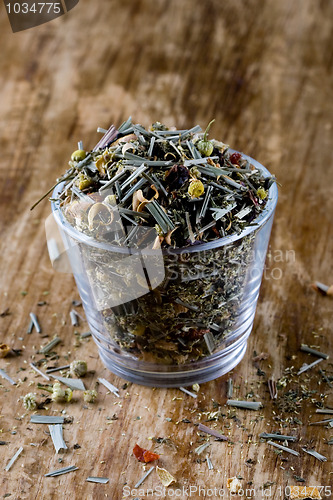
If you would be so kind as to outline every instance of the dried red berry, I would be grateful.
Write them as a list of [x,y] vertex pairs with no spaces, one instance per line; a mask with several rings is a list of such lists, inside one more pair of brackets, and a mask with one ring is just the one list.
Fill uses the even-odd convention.
[[236,152],[232,154],[231,154],[230,158],[230,162],[233,164],[235,164],[239,165],[239,162],[241,158],[242,158],[240,153]]
[[137,443],[133,449],[133,453],[138,460],[142,462],[147,463],[151,462],[160,458],[160,456],[159,455],[148,450],[141,448]]
[[205,334],[210,332],[210,330],[208,329],[190,328],[189,330],[185,332],[181,332],[181,336],[182,335],[191,339],[199,339],[205,335]]

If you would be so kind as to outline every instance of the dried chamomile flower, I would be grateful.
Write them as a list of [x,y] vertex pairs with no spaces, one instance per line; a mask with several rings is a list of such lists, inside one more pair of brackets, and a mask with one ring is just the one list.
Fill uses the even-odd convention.
[[74,377],[74,376],[78,377],[82,377],[86,375],[87,371],[87,365],[86,361],[78,360],[76,361],[75,359],[70,365],[70,375]]
[[196,179],[192,179],[189,185],[188,190],[188,194],[189,194],[191,198],[199,198],[204,192],[204,186],[202,182],[200,180]]
[[64,402],[70,402],[73,394],[71,389],[70,388],[62,389],[61,385],[59,382],[55,382],[53,386],[52,399],[53,401],[57,403]]
[[257,196],[262,200],[266,199],[266,198],[268,195],[267,191],[262,187],[260,187],[257,191]]
[[192,387],[193,391],[198,392],[199,392],[200,388],[200,385],[197,383],[193,384]]
[[199,167],[195,166],[190,169],[190,174],[194,177],[199,178],[201,177],[201,173],[198,168]]
[[35,410],[37,406],[36,399],[36,394],[34,393],[27,393],[23,398],[23,405],[25,409],[31,411]]
[[83,174],[84,173],[79,173],[78,175],[78,179],[77,183],[80,190],[81,190],[85,189],[89,187],[93,184],[93,180],[89,177]]
[[79,162],[85,159],[86,155],[87,155],[86,151],[80,149],[75,151],[74,151],[71,156],[71,160],[74,161]]
[[83,396],[84,401],[88,403],[95,403],[95,402],[97,398],[97,391],[93,389],[94,390],[88,390],[84,391]]
[[207,140],[207,138],[208,132],[212,124],[215,120],[212,120],[208,125],[205,131],[203,139],[199,141],[198,142],[196,146],[200,153],[204,156],[209,156],[213,153],[214,145],[211,141]]

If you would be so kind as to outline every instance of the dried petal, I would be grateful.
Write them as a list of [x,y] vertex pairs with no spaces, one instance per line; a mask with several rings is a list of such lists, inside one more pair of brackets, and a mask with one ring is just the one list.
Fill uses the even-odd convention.
[[112,143],[112,147],[116,146],[122,143],[126,143],[131,141],[132,140],[137,140],[137,136],[134,134],[131,134],[121,137],[114,142]]
[[92,205],[88,213],[88,219],[89,229],[91,230],[100,225],[107,225],[111,223],[113,219],[113,213],[109,206],[105,204],[101,203],[96,203]]
[[95,163],[96,167],[101,175],[105,175],[105,170],[104,166],[105,164],[105,160],[103,155],[101,155],[96,161]]
[[242,489],[242,485],[240,481],[237,477],[231,477],[233,478],[228,478],[227,483],[227,488],[230,489],[230,493],[233,494],[237,493],[238,491]]
[[132,143],[128,142],[127,143],[126,142],[122,148],[122,153],[124,156],[126,152],[130,150],[135,151],[135,147]]
[[138,460],[142,462],[147,463],[151,462],[160,458],[159,455],[148,450],[141,448],[137,443],[133,449],[133,453]]
[[171,236],[173,233],[177,228],[177,227],[173,229],[168,231],[168,232],[165,236],[165,242],[169,245],[173,244],[172,243],[171,240]]
[[156,466],[156,471],[159,478],[163,485],[163,486],[167,487],[168,486],[174,482],[176,482],[176,480],[166,469]]
[[8,345],[4,344],[0,344],[0,358],[3,358],[7,356],[11,350],[11,349]]
[[78,225],[80,225],[80,222],[85,218],[88,211],[91,207],[91,203],[75,200],[73,202],[66,207],[66,217],[70,217],[75,219]]
[[151,185],[151,190],[152,188],[155,192],[154,196],[150,199],[145,198],[141,189],[138,190],[134,192],[133,197],[132,203],[132,207],[134,211],[142,212],[145,208],[146,204],[159,197],[159,193],[154,185]]

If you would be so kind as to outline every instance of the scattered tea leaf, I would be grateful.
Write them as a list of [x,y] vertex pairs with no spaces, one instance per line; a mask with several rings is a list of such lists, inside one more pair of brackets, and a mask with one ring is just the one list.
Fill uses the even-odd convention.
[[86,481],[96,483],[105,484],[109,482],[109,478],[104,477],[100,477],[88,476],[90,477],[86,478]]
[[57,453],[62,449],[67,449],[66,443],[65,442],[63,438],[63,429],[62,424],[57,424],[53,425],[48,425],[53,444]]
[[227,400],[226,404],[230,406],[231,406],[243,409],[258,410],[263,406],[261,402],[240,401],[236,400]]
[[70,467],[66,467],[52,471],[46,474],[44,474],[44,477],[53,477],[71,472],[79,469],[75,466],[68,466]]
[[299,452],[298,452],[287,447],[279,444],[275,443],[274,442],[269,440],[267,443],[280,450],[287,452],[296,456],[299,456]]
[[18,458],[21,453],[22,453],[23,449],[22,445],[16,452],[12,458],[10,459],[5,468],[6,471],[9,471]]
[[220,433],[214,429],[210,429],[210,428],[200,423],[198,426],[199,431],[201,431],[213,436],[220,440],[227,441],[228,441],[228,437],[225,436]]
[[119,394],[119,389],[117,388],[105,379],[103,378],[98,378],[98,381],[103,385],[110,391],[115,395],[118,397],[120,397]]
[[154,466],[150,468],[139,481],[135,484],[134,488],[138,488],[151,473],[155,468]]

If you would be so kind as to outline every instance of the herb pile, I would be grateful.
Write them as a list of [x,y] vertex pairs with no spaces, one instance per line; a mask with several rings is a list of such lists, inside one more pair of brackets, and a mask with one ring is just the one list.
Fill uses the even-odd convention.
[[[110,308],[107,300],[98,304],[107,333],[116,344],[140,359],[169,364],[181,364],[213,353],[234,326],[242,297],[248,263],[251,257],[256,230],[235,242],[217,249],[188,253],[187,249],[219,238],[241,232],[245,227],[256,224],[255,220],[264,209],[274,177],[266,177],[238,152],[230,152],[227,145],[214,139],[208,139],[209,124],[205,132],[198,126],[188,130],[173,130],[157,122],[147,130],[128,119],[117,130],[112,126],[93,150],[87,153],[79,142],[79,149],[72,154],[68,171],[57,182],[62,184],[56,201],[66,219],[75,229],[96,240],[124,247],[140,246],[140,227],[150,227],[156,230],[153,248],[164,248],[165,280],[149,293],[119,306]],[[117,287],[117,281],[131,285],[127,263],[120,258],[116,271],[108,280],[108,252],[81,244],[80,249],[91,286],[101,290],[103,297],[111,297]],[[182,249],[178,254],[172,251]]]
[[270,185],[275,181],[274,177],[266,178],[238,152],[230,153],[227,145],[214,139],[208,141],[207,134],[209,126],[203,136],[199,125],[187,130],[172,130],[157,122],[148,131],[140,125],[134,125],[129,118],[117,130],[112,126],[92,152],[87,153],[82,148],[74,152],[69,163],[70,169],[58,181],[65,182],[59,200],[67,218],[76,228],[96,238],[120,244],[127,244],[116,233],[103,230],[112,219],[112,211],[117,207],[125,225],[155,227],[163,246],[184,247],[237,233],[253,222],[264,207]]

